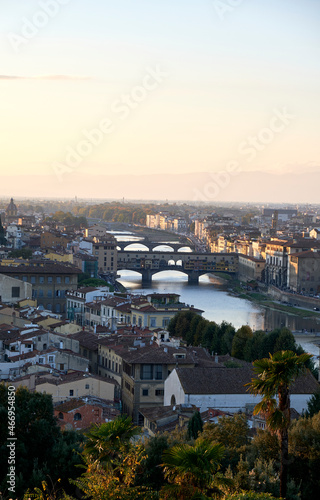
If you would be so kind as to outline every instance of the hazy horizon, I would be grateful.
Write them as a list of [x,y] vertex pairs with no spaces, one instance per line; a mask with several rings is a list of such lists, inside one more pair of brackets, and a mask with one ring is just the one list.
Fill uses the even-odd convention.
[[[99,198],[107,194],[112,198],[183,199],[198,201],[263,201],[306,202],[319,200],[314,184],[320,180],[319,134],[320,116],[319,26],[320,3],[313,0],[269,0],[214,0],[162,2],[118,0],[97,0],[90,5],[84,0],[16,0],[1,6],[0,31],[0,88],[3,100],[0,122],[1,179],[0,196],[30,196]],[[225,176],[220,184],[216,179],[216,175]],[[257,191],[260,182],[265,183],[261,192]]]

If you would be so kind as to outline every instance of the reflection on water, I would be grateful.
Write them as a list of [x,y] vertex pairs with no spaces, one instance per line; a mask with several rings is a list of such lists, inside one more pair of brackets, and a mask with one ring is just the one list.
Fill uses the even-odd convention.
[[[133,235],[135,233],[128,231],[120,231],[108,230],[107,233],[113,234],[118,239],[117,235]],[[119,236],[121,237],[123,236]]]
[[247,323],[254,330],[262,329],[269,331],[276,328],[286,327],[293,331],[309,330],[320,331],[320,324],[317,317],[308,319],[279,311],[262,307],[252,302],[229,295],[225,286],[219,279],[212,276],[202,276],[199,281],[199,285],[189,285],[187,276],[181,272],[177,271],[165,271],[155,274],[152,279],[152,286],[148,288],[143,288],[141,282],[141,275],[132,271],[120,271],[121,279],[118,280],[127,288],[134,292],[150,293],[155,292],[161,293],[166,292],[172,292],[180,294],[181,301],[200,309],[204,311],[203,316],[207,319],[220,323],[224,321],[230,322],[237,328]]
[[189,285],[187,276],[177,271],[163,271],[153,276],[152,287],[144,288],[141,283],[141,275],[130,271],[120,271],[121,279],[118,280],[127,288],[133,292],[154,293],[175,293],[180,294],[182,302],[186,303],[204,311],[203,316],[210,320],[220,323],[224,320],[230,322],[237,328],[247,323],[255,329],[263,328],[264,320],[264,311],[250,302],[239,298],[230,296],[225,290],[225,286],[220,283],[217,279],[211,279],[207,276],[202,276],[199,281],[199,285]]
[[[123,236],[119,235],[121,236],[115,236],[117,241],[123,242],[128,241],[128,243],[133,242],[139,241],[144,239],[143,237],[133,236]],[[140,245],[141,244],[137,244],[133,246],[135,246],[139,247]]]

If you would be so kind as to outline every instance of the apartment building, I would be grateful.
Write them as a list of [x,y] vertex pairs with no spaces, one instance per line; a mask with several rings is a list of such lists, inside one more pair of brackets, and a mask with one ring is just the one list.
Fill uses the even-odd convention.
[[289,246],[292,241],[282,240],[275,240],[277,239],[266,242],[266,251],[265,278],[266,283],[280,287],[287,286],[287,280],[288,258]]
[[265,261],[261,259],[257,259],[253,257],[250,257],[246,255],[239,254],[238,259],[239,259],[238,266],[238,276],[240,281],[247,281],[254,280],[263,281],[264,279]]
[[86,304],[98,299],[103,300],[103,298],[110,294],[108,285],[105,287],[84,287],[74,290],[69,290],[66,292],[67,306],[67,319],[72,322],[81,326],[91,323],[86,323],[86,319],[85,315],[86,311]]
[[14,266],[0,264],[0,273],[5,275],[27,283],[31,283],[32,287],[32,298],[37,300],[39,309],[46,309],[53,312],[66,314],[66,291],[72,289],[76,291],[78,279],[78,275],[82,272],[77,268],[62,263],[43,261],[26,261],[21,264]]
[[320,252],[308,251],[294,253],[289,255],[288,274],[288,286],[292,291],[306,293],[314,295],[320,293]]
[[102,273],[107,272],[112,273],[116,275],[117,269],[117,240],[111,235],[107,233],[103,238],[101,237],[86,238],[81,241],[79,245],[80,250],[83,250],[88,252],[96,258],[98,262],[98,271]]

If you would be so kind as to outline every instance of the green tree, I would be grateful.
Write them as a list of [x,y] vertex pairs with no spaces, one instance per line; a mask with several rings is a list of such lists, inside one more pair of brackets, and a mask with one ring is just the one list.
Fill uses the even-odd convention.
[[244,359],[244,353],[246,344],[251,338],[252,340],[253,334],[252,330],[248,325],[244,325],[244,326],[237,330],[233,338],[232,342],[232,346],[231,355],[239,359]]
[[203,424],[201,416],[199,412],[200,411],[196,411],[189,421],[188,424],[188,435],[189,439],[197,439],[200,432],[201,433],[203,429]]
[[9,253],[9,257],[16,258],[31,259],[33,254],[32,250],[28,248],[24,248],[17,250],[19,249],[14,250]]
[[204,440],[200,439],[193,446],[186,444],[181,444],[174,446],[163,453],[163,464],[165,475],[170,484],[161,490],[162,498],[170,500],[178,498],[182,500],[189,500],[199,498],[212,498],[212,496],[221,494],[221,487],[226,486],[230,486],[232,482],[219,473],[220,463],[224,453],[224,447],[220,444],[211,444]]
[[169,445],[167,437],[163,435],[157,435],[149,439],[145,445],[145,450],[144,452],[145,458],[142,463],[142,470],[136,479],[136,484],[146,486],[158,491],[162,487],[165,482],[163,469],[160,466],[162,459],[163,452],[169,448]]
[[82,490],[86,497],[92,500],[111,500],[144,498],[148,499],[154,498],[154,493],[149,489],[136,484],[136,474],[141,472],[144,458],[144,447],[139,443],[132,443],[133,439],[141,433],[140,429],[133,425],[130,417],[122,416],[115,420],[92,428],[86,435],[87,439],[82,456],[86,470],[79,479],[71,482]]
[[319,475],[320,461],[320,413],[316,413],[313,417],[308,418],[306,417],[297,419],[292,422],[289,431],[289,451],[292,458],[289,465],[289,474],[298,482],[300,482],[300,490],[303,499],[320,498],[320,479]]
[[257,359],[261,359],[263,356],[262,347],[265,336],[266,335],[264,331],[259,330],[254,332],[252,338],[248,339],[245,345],[243,352],[243,359],[246,361],[251,362]]
[[[286,498],[287,487],[288,465],[288,430],[290,423],[290,404],[289,389],[291,384],[306,368],[306,363],[312,356],[308,354],[302,354],[299,356],[291,351],[279,351],[267,358],[256,360],[253,364],[257,378],[253,378],[248,385],[249,389],[253,394],[262,396],[262,401],[255,406],[254,415],[264,411],[266,415],[267,426],[278,434],[280,442],[280,458],[281,462],[280,471],[280,496]],[[275,397],[278,396],[278,404]]]
[[[77,453],[80,448],[82,437],[74,433],[61,433],[60,429],[54,416],[52,396],[36,392],[32,393],[25,388],[21,387],[15,391],[15,413],[16,461],[15,465],[16,479],[16,494],[20,497],[27,488],[40,487],[42,482],[47,480],[47,476],[51,477],[53,483],[61,478],[61,484],[69,486],[68,477],[77,477],[80,473],[74,466],[81,461]],[[3,492],[7,486],[6,479],[8,465],[7,461],[8,451],[7,447],[8,430],[7,426],[8,420],[8,388],[3,382],[0,386],[0,488]]]
[[203,332],[202,341],[202,346],[210,350],[210,352],[219,352],[220,350],[220,341],[219,337],[217,333],[217,325],[215,322],[211,321],[206,324],[206,325]]
[[232,350],[232,344],[233,338],[235,334],[235,330],[232,324],[223,321],[219,326],[218,330],[218,334],[221,340],[220,343],[220,353],[218,350],[218,354],[230,354]]
[[174,336],[180,337],[185,340],[189,334],[190,328],[191,323],[194,317],[198,316],[196,312],[190,311],[184,311],[180,312],[169,322],[168,329],[171,335]]
[[240,458],[241,454],[245,453],[248,442],[248,432],[249,430],[246,416],[243,414],[234,414],[232,417],[228,416],[221,416],[216,423],[205,423],[203,427],[203,431],[200,437],[212,442],[221,443],[225,448],[225,452],[222,465],[226,469],[229,465],[234,469]]
[[246,416],[240,412],[231,416],[221,416],[216,423],[205,423],[201,437],[211,442],[218,442],[224,445],[225,448],[232,448],[237,449],[242,447],[248,443],[248,431],[249,429]]
[[107,463],[103,463],[99,459],[94,460],[92,455],[83,455],[85,471],[77,480],[71,482],[79,488],[83,493],[85,498],[89,498],[92,500],[132,500],[141,499],[152,500],[157,498],[156,493],[150,488],[135,484],[136,476],[140,474],[144,457],[143,453],[144,449],[141,444],[128,444],[121,443],[117,448],[117,452],[113,454],[112,460]]
[[102,462],[109,462],[117,453],[120,448],[122,449],[130,445],[130,440],[136,436],[140,435],[141,431],[139,427],[133,425],[130,417],[122,416],[113,421],[93,426],[85,435],[87,439],[84,449],[84,455],[90,455],[94,460],[98,460]]
[[280,451],[279,440],[277,436],[274,432],[270,432],[267,428],[266,430],[257,429],[257,431],[253,438],[251,442],[250,449],[247,455],[247,457],[252,464],[257,458],[267,461],[274,460],[272,461],[280,463]]
[[295,352],[297,346],[296,345],[295,339],[292,333],[289,329],[283,327],[280,331],[275,343],[273,352],[276,352],[282,350],[291,350],[291,351]]
[[319,391],[315,392],[311,397],[307,404],[306,416],[310,418],[314,416],[316,414],[320,412],[320,389],[319,387]]

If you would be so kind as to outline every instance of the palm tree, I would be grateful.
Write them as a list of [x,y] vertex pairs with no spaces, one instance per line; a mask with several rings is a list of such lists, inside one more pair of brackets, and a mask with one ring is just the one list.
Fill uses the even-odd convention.
[[131,417],[122,416],[113,421],[99,425],[95,425],[89,432],[85,434],[87,441],[84,448],[84,455],[90,455],[94,459],[104,462],[108,462],[114,458],[120,450],[129,445],[131,439],[140,434],[140,430],[138,426],[133,426]]
[[291,351],[279,351],[272,355],[270,353],[268,358],[264,358],[253,362],[254,372],[258,375],[248,384],[250,393],[263,396],[261,402],[256,405],[254,411],[254,415],[263,412],[266,416],[266,422],[269,429],[277,433],[280,441],[280,458],[281,462],[280,471],[280,496],[285,498],[287,489],[288,457],[288,430],[290,423],[290,386],[295,379],[306,370],[306,364],[312,356],[306,353],[298,355]]
[[164,498],[178,498],[182,500],[201,499],[209,498],[205,495],[210,495],[210,499],[215,495],[220,496],[222,493],[219,486],[230,486],[231,481],[218,472],[221,460],[224,454],[224,447],[220,444],[212,444],[205,440],[199,439],[193,446],[186,444],[178,444],[163,453],[163,465],[165,477],[171,484],[167,486],[163,487]]

